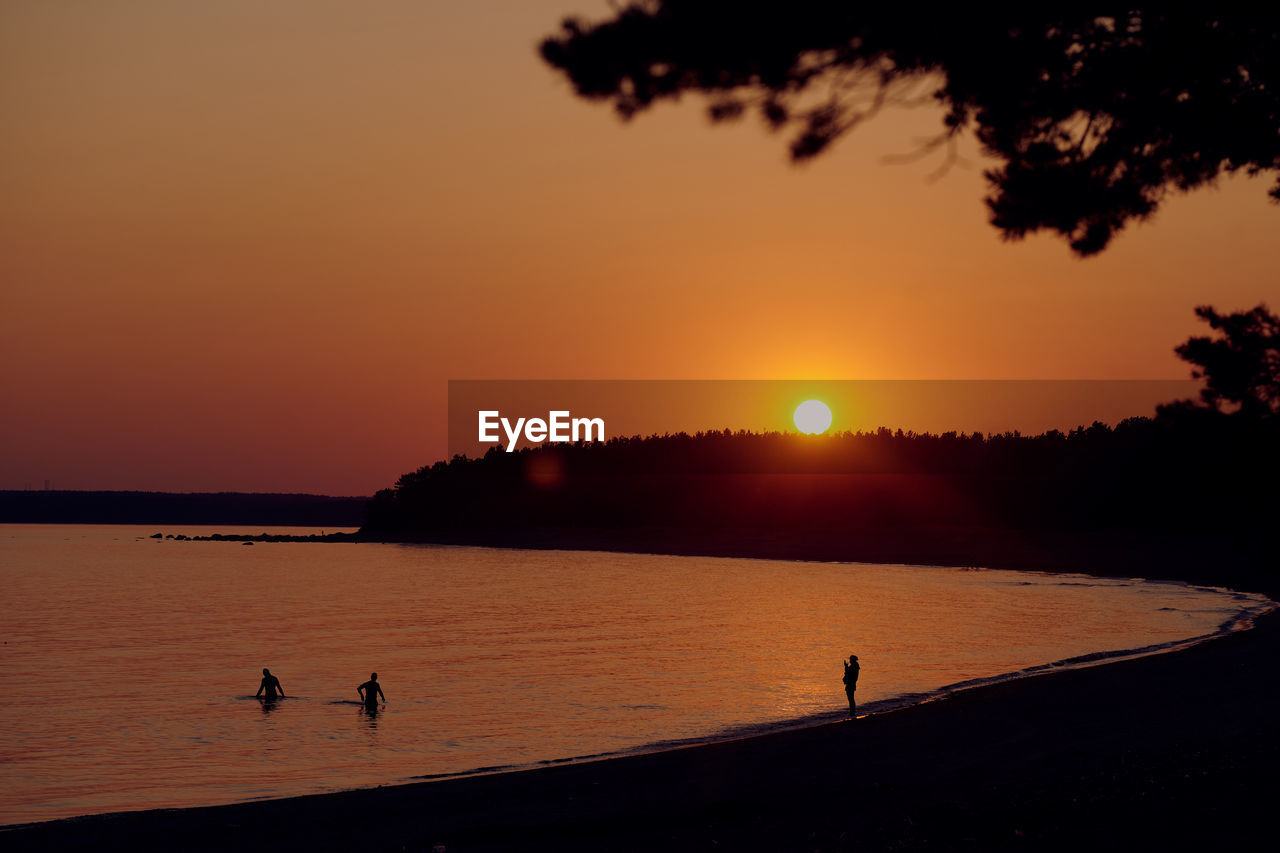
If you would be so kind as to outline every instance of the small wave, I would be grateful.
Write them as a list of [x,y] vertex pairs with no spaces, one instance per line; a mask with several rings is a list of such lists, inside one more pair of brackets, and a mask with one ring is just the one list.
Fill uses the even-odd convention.
[[610,757],[620,753],[597,753],[568,758],[562,758],[544,759],[537,762],[537,766],[555,766],[563,764],[594,760]]
[[408,777],[410,780],[429,781],[462,777],[476,775],[481,775],[525,769],[528,765],[491,765],[465,771],[450,773],[425,774]]

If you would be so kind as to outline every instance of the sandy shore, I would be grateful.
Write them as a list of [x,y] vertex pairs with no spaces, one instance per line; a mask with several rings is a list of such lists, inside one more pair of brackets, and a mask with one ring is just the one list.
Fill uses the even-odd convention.
[[477,851],[868,850],[1216,850],[1256,844],[1264,850],[1275,835],[1280,693],[1280,615],[1263,617],[1256,628],[1174,653],[974,689],[934,703],[851,722],[663,753],[499,775],[227,806],[99,816],[7,829],[0,836],[5,850],[429,850],[441,843],[449,853]]

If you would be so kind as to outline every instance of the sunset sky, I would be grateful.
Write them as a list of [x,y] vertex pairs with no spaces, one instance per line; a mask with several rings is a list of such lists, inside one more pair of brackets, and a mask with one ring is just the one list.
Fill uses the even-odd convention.
[[938,158],[886,165],[940,128],[938,112],[923,108],[883,115],[804,168],[787,163],[785,140],[752,121],[711,127],[697,99],[660,107],[624,125],[606,105],[581,102],[535,52],[563,15],[607,16],[608,4],[583,0],[489,0],[474,3],[293,1],[0,2],[0,488],[31,487],[270,491],[367,494],[446,452],[448,379],[1184,379],[1189,372],[1171,348],[1204,327],[1191,314],[1197,303],[1234,311],[1265,301],[1280,308],[1280,210],[1266,199],[1270,178],[1225,180],[1216,189],[1170,198],[1153,222],[1128,229],[1102,256],[1082,261],[1050,235],[1006,244],[986,222],[981,158],[967,141],[968,164],[930,183]]

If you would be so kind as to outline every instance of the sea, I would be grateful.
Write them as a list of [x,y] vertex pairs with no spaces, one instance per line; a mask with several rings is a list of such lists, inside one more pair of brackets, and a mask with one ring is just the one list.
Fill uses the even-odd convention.
[[[237,802],[523,768],[673,748],[840,720],[849,713],[841,679],[844,658],[860,656],[859,714],[885,713],[973,686],[1172,649],[1245,627],[1273,604],[1260,596],[1182,584],[1073,574],[958,568],[365,543],[188,541],[168,536],[278,532],[306,535],[320,530],[190,526],[0,525],[0,824],[27,823],[95,813]],[[376,671],[387,701],[374,712],[362,706],[356,688]],[[264,666],[280,679],[287,698],[269,704],[255,698]]]

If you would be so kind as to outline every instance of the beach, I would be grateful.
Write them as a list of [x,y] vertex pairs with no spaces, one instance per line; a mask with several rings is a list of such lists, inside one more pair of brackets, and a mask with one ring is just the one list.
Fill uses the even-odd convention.
[[1280,620],[1274,613],[1260,618],[1255,628],[1176,652],[967,690],[935,702],[862,719],[687,749],[517,772],[226,806],[104,815],[9,828],[0,835],[9,850],[328,850],[359,846],[385,850],[430,850],[440,844],[448,851],[1043,849],[1214,849],[1268,839],[1276,793],[1275,719],[1280,718]]

